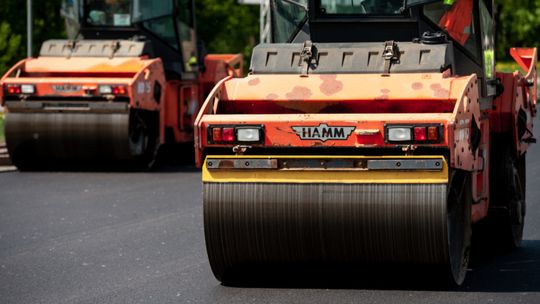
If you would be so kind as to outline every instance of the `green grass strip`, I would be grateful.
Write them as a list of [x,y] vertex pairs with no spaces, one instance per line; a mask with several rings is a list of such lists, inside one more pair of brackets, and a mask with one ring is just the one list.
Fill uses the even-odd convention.
[[[498,72],[509,73],[513,72],[517,70],[518,70],[525,74],[525,71],[522,70],[516,62],[510,61],[504,61],[502,62],[498,61],[496,65],[496,69]],[[537,69],[540,69],[540,63],[537,67]]]

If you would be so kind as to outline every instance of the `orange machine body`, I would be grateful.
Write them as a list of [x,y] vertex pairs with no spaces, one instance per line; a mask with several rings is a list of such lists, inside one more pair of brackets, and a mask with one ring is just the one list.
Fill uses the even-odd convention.
[[[489,162],[490,134],[494,132],[513,132],[516,136],[516,153],[525,153],[528,144],[526,139],[533,134],[517,132],[516,124],[507,122],[519,119],[515,113],[526,112],[527,130],[532,130],[532,122],[536,112],[536,86],[526,86],[536,79],[536,49],[514,49],[512,54],[527,72],[525,76],[518,72],[497,74],[505,84],[505,92],[495,100],[492,107],[485,108],[479,97],[479,83],[475,74],[463,77],[440,73],[376,74],[274,75],[251,75],[241,79],[227,78],[218,83],[204,103],[195,123],[196,161],[198,166],[202,166],[206,155],[225,149],[243,151],[240,143],[219,144],[212,141],[209,126],[262,126],[265,140],[248,146],[246,153],[253,149],[270,152],[274,148],[303,149],[307,154],[307,148],[318,148],[318,155],[324,155],[330,148],[333,154],[340,150],[349,155],[378,155],[383,148],[388,153],[415,155],[427,147],[439,149],[441,153],[448,156],[450,167],[472,172],[474,204],[472,210],[472,219],[474,223],[487,216],[489,204]],[[436,141],[414,142],[405,145],[389,142],[385,130],[386,125],[427,126],[438,126],[440,131]],[[339,140],[310,140],[305,138],[313,129],[305,128],[315,126],[331,135],[335,126],[351,128],[351,132]]]
[[[29,84],[35,86],[35,92],[31,94],[20,94],[23,100],[42,101],[47,109],[47,100],[78,100],[80,106],[77,110],[81,112],[90,111],[95,113],[96,109],[89,109],[84,102],[99,98],[104,99],[103,103],[127,103],[128,109],[137,109],[160,113],[159,131],[161,144],[166,143],[165,133],[168,128],[172,136],[167,139],[177,143],[193,141],[193,120],[209,89],[220,79],[230,75],[240,75],[242,60],[241,55],[208,55],[205,59],[206,70],[192,80],[166,80],[162,59],[150,59],[146,56],[105,58],[101,57],[42,57],[25,59],[13,66],[1,79],[2,88],[0,98],[5,105],[8,86]],[[123,88],[120,94],[102,95],[98,89],[103,85]],[[50,104],[49,108],[54,110],[55,104]],[[156,87],[160,88],[160,93],[156,93]]]

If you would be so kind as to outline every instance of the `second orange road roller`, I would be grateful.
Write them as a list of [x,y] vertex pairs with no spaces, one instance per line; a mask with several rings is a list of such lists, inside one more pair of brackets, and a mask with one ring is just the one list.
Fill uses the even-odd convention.
[[510,53],[524,72],[502,73],[495,70],[494,45],[494,4],[491,0],[405,1],[271,0],[273,43],[258,45],[254,50],[249,75],[244,78],[226,78],[216,86],[206,100],[195,122],[196,158],[202,172],[205,238],[211,268],[217,278],[224,281],[236,268],[276,265],[357,265],[423,265],[436,270],[455,284],[463,284],[469,260],[473,222],[489,226],[480,237],[493,238],[500,247],[515,248],[521,243],[525,216],[525,158],[529,144],[534,143],[533,120],[536,115],[536,49],[514,48]]
[[13,163],[20,169],[70,167],[123,164],[131,168],[149,168],[154,163],[158,147],[165,143],[185,143],[193,141],[193,121],[206,95],[219,80],[230,75],[240,75],[242,71],[242,55],[206,55],[203,46],[198,42],[195,30],[194,2],[190,0],[164,0],[160,1],[138,0],[78,0],[64,2],[62,10],[71,40],[53,40],[43,43],[38,57],[23,60],[11,68],[1,80],[0,99],[6,110],[5,132],[7,147]]

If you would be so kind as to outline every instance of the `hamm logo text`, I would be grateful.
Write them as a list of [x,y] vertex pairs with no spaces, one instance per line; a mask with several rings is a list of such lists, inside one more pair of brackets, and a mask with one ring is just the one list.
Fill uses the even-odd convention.
[[292,127],[296,134],[303,140],[319,140],[323,142],[330,140],[346,140],[351,134],[355,129],[355,127],[343,126],[329,126],[323,123],[316,127],[304,126]]

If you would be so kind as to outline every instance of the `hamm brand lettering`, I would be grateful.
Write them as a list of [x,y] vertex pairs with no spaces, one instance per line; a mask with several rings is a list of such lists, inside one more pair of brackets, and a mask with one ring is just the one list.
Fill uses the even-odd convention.
[[351,134],[355,129],[355,127],[345,126],[329,126],[324,123],[317,126],[304,126],[292,127],[296,134],[303,140],[319,140],[323,142],[330,140],[346,140]]
[[79,92],[81,89],[81,85],[62,84],[58,85],[54,85],[52,86],[54,91],[58,93],[72,93]]

